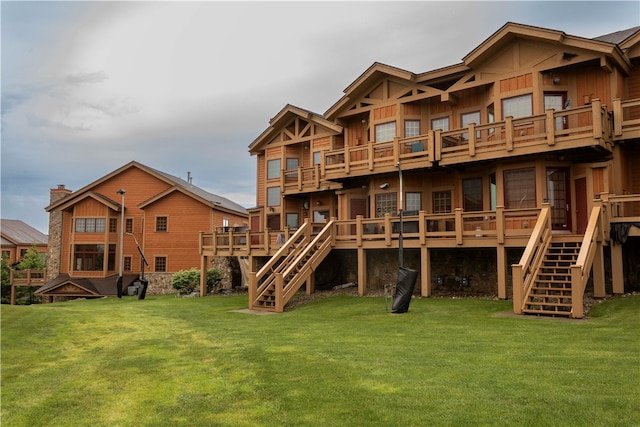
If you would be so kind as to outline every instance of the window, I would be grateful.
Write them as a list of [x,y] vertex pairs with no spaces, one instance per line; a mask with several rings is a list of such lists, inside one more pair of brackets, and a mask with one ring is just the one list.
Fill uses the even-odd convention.
[[396,122],[389,122],[383,124],[375,125],[375,141],[378,143],[391,141],[395,138],[396,134]]
[[433,213],[437,214],[442,213],[451,213],[451,191],[433,191]]
[[497,174],[493,173],[489,176],[490,190],[490,210],[494,211],[496,210],[497,202],[497,192],[496,175]]
[[[494,105],[492,102],[487,108],[488,119],[488,123],[495,123],[495,112]],[[489,130],[489,134],[491,134],[495,132],[495,128],[490,128]]]
[[431,126],[432,130],[437,130],[448,131],[449,129],[449,118],[448,116],[446,117],[436,118],[431,120]]
[[328,209],[323,211],[313,211],[313,222],[321,223],[322,222],[329,219],[329,213]]
[[126,271],[131,271],[132,263],[132,259],[130,256],[126,256],[125,258],[124,256],[124,261],[123,270]]
[[168,228],[168,220],[166,216],[158,216],[160,217],[156,217],[156,232],[167,232]]
[[[480,112],[478,111],[473,112],[461,114],[461,128],[467,128],[471,123],[475,123],[476,125],[480,124]],[[463,139],[468,139],[468,133],[463,133]],[[480,131],[476,131],[476,138],[480,138]]]
[[229,219],[227,218],[223,218],[222,222],[222,226],[226,228],[230,227],[229,226]]
[[268,187],[267,190],[267,206],[279,206],[281,203],[280,191],[280,187]]
[[420,121],[418,120],[405,120],[405,137],[410,137],[419,136],[420,134]]
[[507,209],[530,208],[535,207],[536,194],[535,183],[535,168],[511,170],[504,172],[504,188],[505,206]]
[[133,233],[133,218],[126,218],[125,223],[125,232],[128,233]]
[[167,261],[166,257],[155,257],[155,272],[166,272],[167,270]]
[[405,206],[406,204],[406,211],[417,212],[421,210],[421,193],[417,192],[407,192],[406,195]]
[[278,230],[281,228],[280,223],[280,216],[279,214],[277,215],[268,215],[267,218],[267,228],[270,230]]
[[280,177],[280,159],[272,159],[274,160],[269,160],[267,163],[267,179],[276,179]]
[[[297,158],[287,158],[286,161],[286,170],[289,171],[296,171],[298,168],[299,163],[299,159]],[[298,174],[296,173],[290,173],[292,174],[287,174],[287,178],[297,179]]]
[[397,206],[397,193],[383,193],[376,195],[376,217],[384,217],[385,214],[388,213],[395,216],[398,211]]
[[473,178],[471,179],[464,179],[462,183],[463,191],[463,207],[464,211],[483,211],[483,205],[482,182],[482,178]]
[[103,233],[105,230],[105,218],[77,218],[75,231],[79,233]]
[[20,258],[24,258],[24,257],[27,253],[28,249],[21,249],[20,252]]
[[[105,246],[101,244],[83,244],[74,246],[74,263],[76,271],[102,271],[104,266]],[[107,247],[109,251],[107,255],[108,259],[108,266],[110,270],[115,270],[115,245],[112,244]]]
[[299,215],[296,213],[287,213],[286,216],[286,226],[289,228],[293,229],[297,229],[299,226]]
[[503,119],[509,116],[516,118],[531,116],[533,114],[532,109],[532,97],[531,93],[526,95],[518,96],[502,100]]
[[322,156],[321,151],[315,151],[317,152],[313,152],[313,165],[320,165]]
[[117,232],[117,218],[110,218],[109,221],[109,231],[110,233],[114,233]]

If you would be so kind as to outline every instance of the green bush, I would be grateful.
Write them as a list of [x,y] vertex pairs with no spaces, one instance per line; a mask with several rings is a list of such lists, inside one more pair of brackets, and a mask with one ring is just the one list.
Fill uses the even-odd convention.
[[[199,288],[200,284],[200,270],[195,268],[187,270],[182,270],[173,274],[171,283],[173,288],[179,291],[180,294],[190,294]],[[222,280],[223,276],[221,271],[214,268],[207,269],[207,281],[206,285],[208,293],[212,291],[218,283]]]

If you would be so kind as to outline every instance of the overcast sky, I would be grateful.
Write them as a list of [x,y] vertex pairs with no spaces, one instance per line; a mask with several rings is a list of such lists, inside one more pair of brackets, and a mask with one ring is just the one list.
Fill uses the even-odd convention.
[[49,189],[63,183],[73,192],[133,160],[185,179],[190,170],[195,185],[248,207],[255,206],[256,160],[248,154],[248,145],[268,127],[268,123],[287,103],[322,114],[342,96],[343,90],[376,61],[418,73],[460,63],[462,58],[508,21],[561,30],[568,34],[591,38],[640,25],[640,2],[212,2],[1,2],[1,120],[1,218],[22,220],[47,234],[48,216],[43,209],[49,204]]

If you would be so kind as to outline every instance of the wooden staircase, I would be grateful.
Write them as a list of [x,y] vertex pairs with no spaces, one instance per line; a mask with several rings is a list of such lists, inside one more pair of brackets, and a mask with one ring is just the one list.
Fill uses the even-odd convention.
[[572,313],[572,301],[571,266],[575,264],[581,247],[582,236],[553,236],[535,277],[534,282],[526,296],[522,313],[570,317]]
[[286,304],[300,288],[303,284],[307,283],[307,292],[311,293],[313,289],[313,274],[315,270],[331,250],[334,243],[334,224],[331,220],[315,235],[313,223],[306,222],[257,273],[250,273],[249,294],[249,308],[254,310],[278,312],[282,312]]

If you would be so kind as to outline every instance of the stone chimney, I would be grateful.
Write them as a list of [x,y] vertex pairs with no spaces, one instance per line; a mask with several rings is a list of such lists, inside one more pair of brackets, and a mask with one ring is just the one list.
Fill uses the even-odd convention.
[[[63,218],[63,212],[59,210],[50,210],[49,215],[48,244],[47,273],[47,281],[56,278],[60,273],[61,252],[62,244]],[[57,188],[50,190],[50,205],[51,205],[72,193],[70,190],[66,189],[65,185],[58,185]]]

